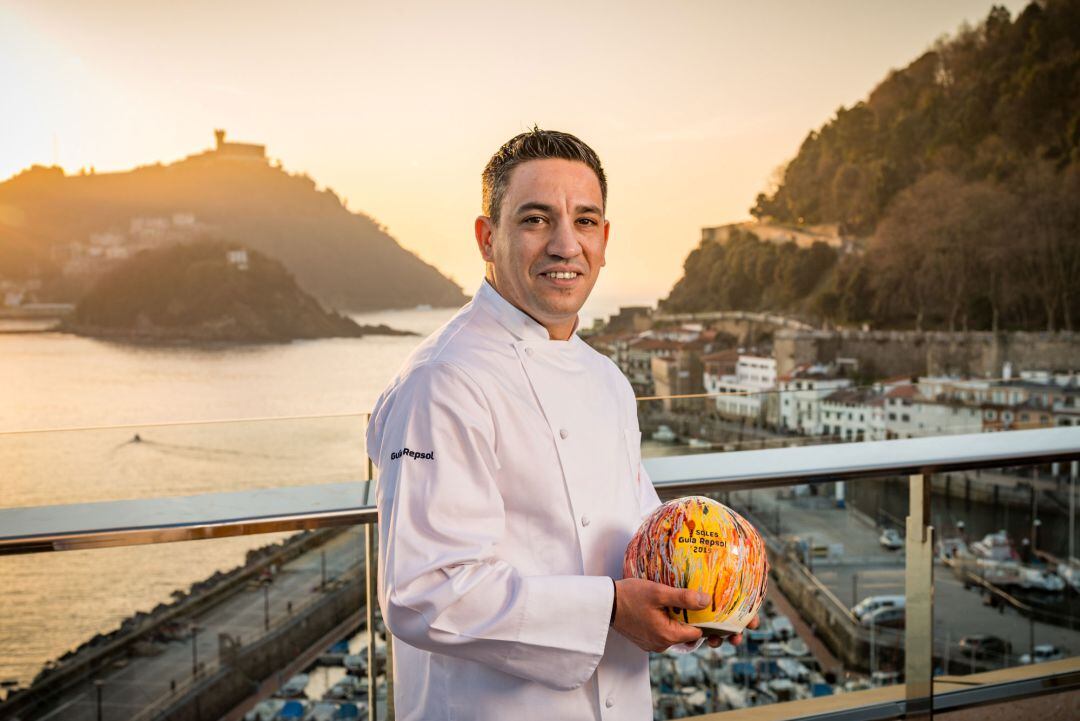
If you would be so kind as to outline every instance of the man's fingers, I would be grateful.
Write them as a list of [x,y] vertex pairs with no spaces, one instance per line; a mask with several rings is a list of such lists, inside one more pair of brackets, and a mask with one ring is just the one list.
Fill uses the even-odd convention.
[[750,629],[757,629],[760,624],[759,616],[755,615],[753,619],[748,623],[747,627]]
[[691,589],[679,589],[668,587],[661,587],[660,600],[661,604],[665,606],[693,610],[698,610],[707,607],[711,602],[711,597],[707,594]]

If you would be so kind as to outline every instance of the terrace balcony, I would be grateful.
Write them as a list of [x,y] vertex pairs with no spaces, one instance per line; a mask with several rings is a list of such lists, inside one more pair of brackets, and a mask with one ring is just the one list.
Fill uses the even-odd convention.
[[[373,601],[377,513],[373,506],[372,467],[361,447],[366,416],[349,416],[0,435],[0,445],[26,466],[85,479],[86,492],[70,503],[0,508],[0,571],[6,579],[39,579],[39,586],[17,589],[0,642],[22,637],[62,638],[66,626],[93,627],[85,618],[105,608],[121,627],[70,654],[0,703],[0,719],[249,719],[295,675],[306,672],[311,696],[344,684],[344,658],[351,658],[353,698],[360,717],[393,718],[393,655]],[[822,444],[820,439],[771,439],[747,433],[718,448],[649,444],[645,464],[662,498],[708,494],[743,512],[766,536],[772,569],[767,617],[788,619],[735,653],[701,652],[689,661],[653,654],[654,717],[715,719],[1080,718],[1080,609],[1075,591],[1047,592],[994,582],[955,547],[962,537],[973,541],[972,493],[999,484],[994,500],[1020,499],[1004,507],[1013,527],[1029,494],[1042,493],[1068,512],[1072,533],[1080,428],[1057,428],[857,443]],[[90,450],[157,443],[175,452],[175,462],[160,466],[160,490],[151,483],[114,489]],[[905,597],[902,626],[868,623],[850,610],[861,599],[888,595]],[[1024,553],[1033,565],[1060,524],[1041,523],[1036,500]],[[226,492],[172,495],[167,481],[179,473]],[[980,633],[1002,637],[1010,648],[981,654],[960,642]],[[207,557],[242,558],[247,561],[232,571],[203,580]],[[1020,663],[1048,643],[1065,650],[1065,657],[1041,663]],[[877,542],[883,524],[901,532],[903,549],[888,551]],[[172,602],[132,617],[129,612],[192,582],[191,591],[175,591]],[[286,445],[311,449],[305,458],[274,451]],[[54,610],[43,619],[33,609],[43,603]],[[33,596],[47,585],[49,597]]]

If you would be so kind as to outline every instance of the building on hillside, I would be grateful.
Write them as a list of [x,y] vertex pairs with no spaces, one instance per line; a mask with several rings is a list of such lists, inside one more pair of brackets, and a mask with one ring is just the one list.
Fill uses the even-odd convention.
[[235,249],[226,251],[226,257],[228,262],[239,270],[244,271],[248,270],[249,266],[249,257],[246,249]]
[[706,392],[718,394],[715,400],[715,407],[720,415],[735,419],[746,419],[761,423],[766,422],[767,399],[766,394],[776,388],[776,364],[773,358],[748,355],[740,355],[737,360],[734,373],[708,378],[705,384]]
[[1053,425],[1058,426],[1080,426],[1080,389],[1072,388],[1056,399],[1051,408],[1052,413]]
[[814,365],[797,367],[792,373],[782,376],[778,380],[778,403],[779,425],[787,430],[804,435],[820,435],[823,431],[820,403],[821,399],[838,389],[852,386],[852,379],[837,375],[834,366]]
[[217,128],[214,132],[215,140],[215,151],[218,156],[234,158],[250,158],[266,161],[266,149],[265,145],[249,143],[240,143],[232,141],[226,141],[226,130]]
[[608,333],[620,333],[628,331],[638,333],[648,330],[652,324],[651,318],[653,310],[650,306],[628,306],[619,308],[618,313],[609,317],[604,330]]
[[706,400],[702,398],[673,398],[669,397],[704,393],[703,381],[702,346],[699,342],[677,343],[670,341],[650,341],[654,343],[672,343],[675,347],[670,353],[653,355],[650,362],[652,379],[654,387],[654,395],[663,397],[661,404],[664,411],[698,411],[703,408]]
[[849,387],[833,391],[821,399],[821,419],[823,435],[830,436],[842,441],[862,441],[885,440],[885,428],[884,395],[875,389]]
[[680,344],[674,341],[663,340],[645,337],[637,337],[629,342],[626,347],[625,362],[620,367],[628,378],[637,396],[662,395],[658,390],[654,380],[652,362],[654,358],[672,358],[680,348]]

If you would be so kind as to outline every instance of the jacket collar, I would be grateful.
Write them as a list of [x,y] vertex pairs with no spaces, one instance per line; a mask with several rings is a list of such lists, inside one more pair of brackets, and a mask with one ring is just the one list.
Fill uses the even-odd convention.
[[[519,340],[538,341],[546,341],[552,343],[565,343],[561,341],[552,341],[546,328],[507,300],[485,279],[481,282],[480,287],[474,296],[473,302],[483,308],[490,314],[507,330]],[[576,333],[581,318],[576,318],[574,327],[568,343],[573,343],[578,339]]]

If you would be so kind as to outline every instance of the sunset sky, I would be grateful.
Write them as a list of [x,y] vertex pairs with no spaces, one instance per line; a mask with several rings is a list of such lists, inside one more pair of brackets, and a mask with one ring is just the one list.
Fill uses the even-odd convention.
[[[71,173],[91,164],[99,173],[179,158],[212,145],[212,128],[225,128],[233,140],[264,143],[289,171],[305,172],[384,224],[399,242],[461,283],[471,294],[482,272],[470,229],[480,206],[479,173],[501,142],[532,125],[574,132],[597,149],[609,174],[612,233],[607,265],[587,310],[608,313],[616,304],[655,303],[680,275],[683,258],[699,241],[700,227],[742,220],[777,166],[793,156],[808,131],[826,122],[838,107],[861,100],[890,69],[905,66],[941,35],[986,17],[991,0],[703,2],[346,2],[58,0],[18,3],[0,0],[0,180],[30,165],[58,162]],[[1003,2],[1015,16],[1025,3]]]

